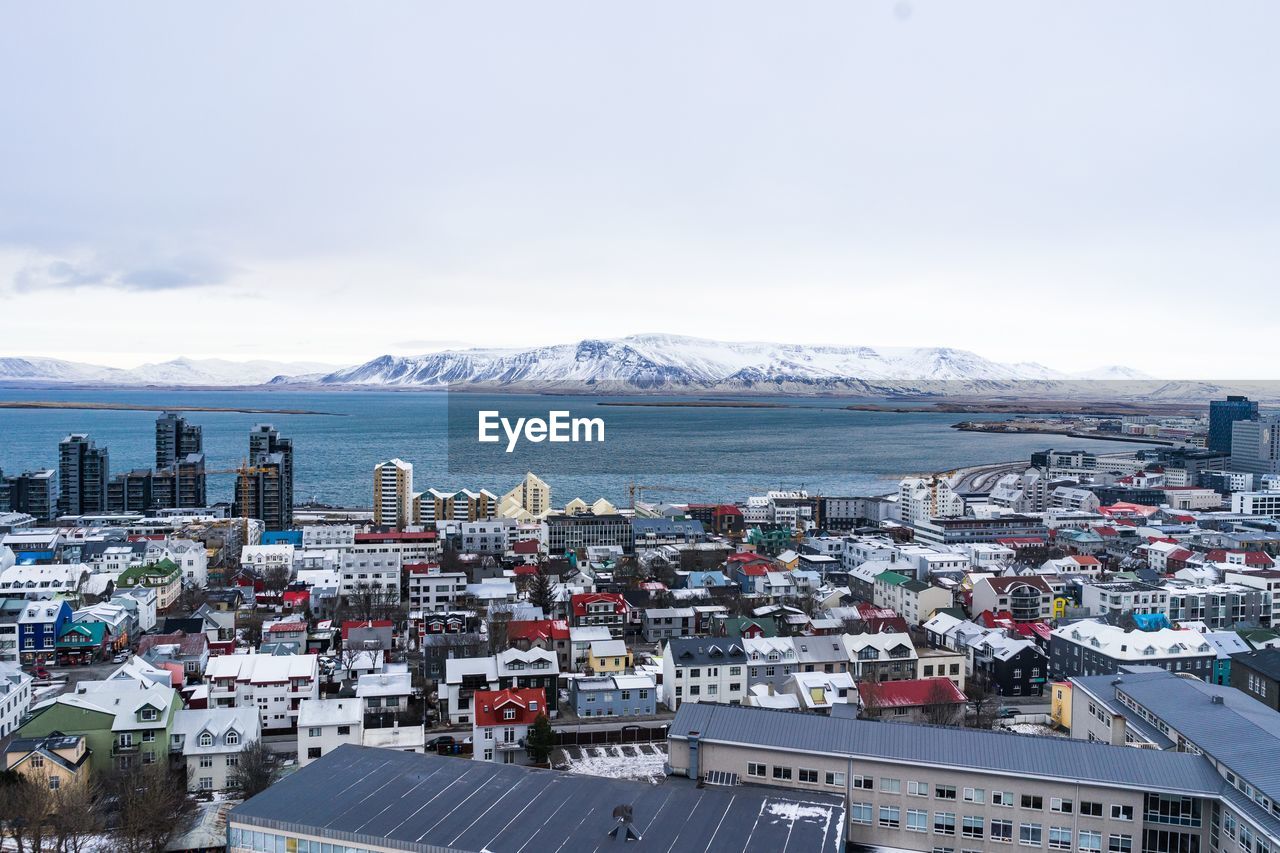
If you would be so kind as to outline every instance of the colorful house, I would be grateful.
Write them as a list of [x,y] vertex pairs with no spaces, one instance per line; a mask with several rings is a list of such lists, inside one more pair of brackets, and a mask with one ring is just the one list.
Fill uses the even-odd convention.
[[52,790],[67,788],[74,784],[87,781],[91,770],[91,756],[85,736],[75,735],[52,734],[46,737],[14,739],[5,750],[5,769],[45,786]]
[[20,658],[23,664],[52,663],[56,655],[58,638],[73,620],[73,611],[68,601],[57,599],[29,601],[18,616],[18,642]]
[[111,637],[107,625],[102,622],[82,622],[76,621],[67,626],[59,637],[57,644],[57,658],[60,665],[72,665],[85,664],[104,659],[110,650]]
[[182,587],[182,570],[177,564],[166,558],[152,564],[136,566],[122,572],[117,581],[117,586],[123,589],[142,586],[157,590],[157,610],[166,611],[176,602]]

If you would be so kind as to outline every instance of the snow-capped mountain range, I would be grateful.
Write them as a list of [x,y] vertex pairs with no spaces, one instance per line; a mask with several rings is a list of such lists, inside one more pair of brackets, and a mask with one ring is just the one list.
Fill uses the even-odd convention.
[[632,394],[656,393],[829,394],[876,396],[1011,393],[1078,396],[1100,390],[1080,380],[1106,380],[1114,392],[1182,398],[1210,393],[1211,383],[1158,381],[1126,367],[1112,366],[1082,373],[1065,373],[1034,363],[999,363],[965,350],[948,348],[837,346],[720,341],[662,334],[646,334],[614,339],[587,339],[574,343],[522,349],[460,349],[407,357],[385,355],[345,369],[323,364],[179,359],[125,370],[46,358],[0,358],[0,383],[234,387],[267,384],[277,387],[341,388],[366,387],[562,391]]
[[309,362],[244,361],[240,362],[218,359],[201,359],[178,358],[164,362],[123,369],[49,358],[0,357],[0,382],[95,384],[135,386],[141,385],[192,386],[238,386],[263,384],[280,375],[321,374],[337,369],[338,365]]

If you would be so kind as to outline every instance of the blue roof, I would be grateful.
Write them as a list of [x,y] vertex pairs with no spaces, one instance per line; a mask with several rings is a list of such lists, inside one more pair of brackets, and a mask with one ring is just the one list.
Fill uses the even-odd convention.
[[1152,631],[1173,628],[1167,616],[1161,613],[1154,613],[1148,614],[1134,613],[1132,615],[1135,625],[1139,630],[1146,631]]
[[296,546],[302,546],[302,531],[286,530],[288,531],[266,531],[261,534],[261,544],[265,545],[280,544],[292,544]]

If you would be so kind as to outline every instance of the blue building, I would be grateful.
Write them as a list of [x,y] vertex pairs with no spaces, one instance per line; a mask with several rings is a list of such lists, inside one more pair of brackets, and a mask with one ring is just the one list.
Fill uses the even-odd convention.
[[298,547],[302,547],[302,531],[298,530],[275,530],[271,531],[264,531],[261,535],[261,544],[265,545],[288,544]]
[[1226,400],[1215,400],[1210,402],[1208,450],[1230,453],[1232,449],[1232,440],[1233,424],[1238,421],[1259,419],[1258,403],[1243,396],[1228,395]]
[[73,620],[73,612],[67,601],[58,599],[28,601],[18,619],[20,658],[23,664],[53,662],[56,656],[58,639]]
[[571,680],[569,690],[571,707],[578,717],[634,717],[649,716],[656,713],[657,692],[653,677],[646,675],[619,675],[615,676],[584,677]]

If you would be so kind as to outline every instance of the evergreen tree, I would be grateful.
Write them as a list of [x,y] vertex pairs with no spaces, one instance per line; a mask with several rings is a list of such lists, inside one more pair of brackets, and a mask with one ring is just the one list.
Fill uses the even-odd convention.
[[547,763],[554,746],[554,732],[546,714],[540,714],[530,728],[526,740],[526,749],[535,763]]

